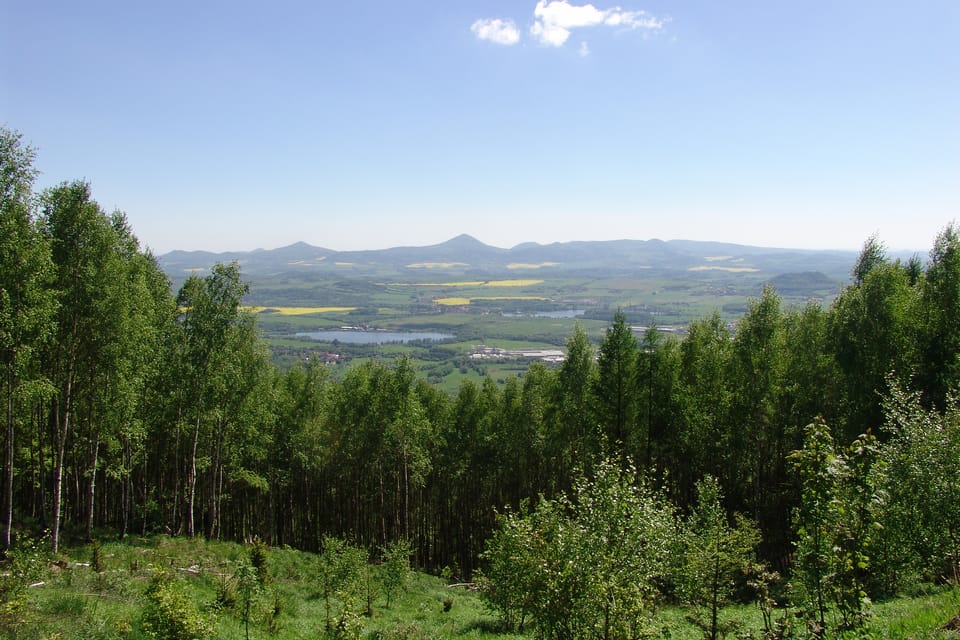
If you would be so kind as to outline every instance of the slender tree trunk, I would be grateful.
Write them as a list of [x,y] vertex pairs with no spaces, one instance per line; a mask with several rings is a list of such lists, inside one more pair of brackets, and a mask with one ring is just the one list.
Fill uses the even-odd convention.
[[[37,441],[32,436],[28,438],[29,446],[29,496],[21,501],[22,506],[30,505],[27,509],[31,517],[35,518],[39,518],[38,514],[41,510],[38,507],[38,494],[39,480],[42,476],[41,468],[42,460],[42,450],[38,455]],[[33,425],[41,423],[38,415],[39,411],[32,407],[29,414],[28,433],[32,433]],[[39,495],[43,495],[41,487]]]
[[387,540],[385,493],[384,481],[383,474],[383,465],[377,462],[380,490],[380,511],[381,533],[381,543],[385,545]]
[[188,491],[187,506],[187,536],[192,538],[195,534],[194,521],[194,507],[196,484],[196,458],[200,426],[200,416],[198,410],[195,426],[192,443],[190,463],[190,467],[188,471],[187,486]]
[[718,619],[719,597],[720,582],[721,578],[720,573],[720,560],[719,549],[714,558],[714,572],[712,586],[711,617],[711,640],[717,640],[718,632]]
[[14,403],[13,399],[14,391],[14,377],[12,369],[8,372],[6,388],[7,403],[6,410],[6,450],[4,474],[5,480],[5,493],[4,548],[9,550],[11,546],[13,505],[14,453]]
[[133,473],[132,460],[132,454],[129,437],[124,436],[122,440],[122,465],[124,470],[121,499],[121,529],[119,535],[121,540],[125,539],[128,531],[130,509],[132,494],[132,477]]
[[66,439],[69,432],[70,422],[73,367],[73,358],[70,357],[67,366],[64,389],[60,402],[55,403],[55,449],[53,487],[53,519],[51,537],[52,553],[57,554],[59,545],[59,537],[61,521],[63,476]]
[[408,541],[410,540],[409,524],[409,468],[407,460],[406,447],[404,447],[404,462],[403,466],[404,482],[404,539]]
[[394,471],[395,487],[393,498],[393,536],[395,537],[401,534],[403,523],[403,515],[402,511],[403,507],[402,473],[395,469]]
[[214,447],[214,453],[211,467],[210,484],[210,495],[208,499],[208,509],[209,521],[206,533],[209,539],[215,539],[217,531],[219,491],[218,493],[218,476],[220,473],[221,464],[222,436],[222,418],[217,417],[217,429]]
[[90,477],[88,485],[88,493],[87,497],[88,507],[86,529],[86,536],[87,542],[91,542],[93,538],[93,531],[95,508],[95,496],[96,478],[98,466],[98,461],[100,441],[100,434],[98,429],[93,436],[93,442],[91,446],[91,454]]
[[[149,493],[148,486],[147,471],[148,467],[145,454],[143,463],[142,482],[143,510],[143,515],[141,519],[141,535],[145,536],[147,529],[147,506]],[[179,496],[175,493],[173,498],[175,506],[179,504]],[[179,469],[177,467],[176,474],[178,476]],[[157,474],[162,478],[162,472]],[[178,466],[179,459],[177,457],[177,466]]]
[[[180,464],[180,452],[182,417],[182,394],[178,392],[177,407],[177,413],[175,425],[174,470],[174,485],[172,505],[171,524],[170,531],[179,533],[182,524],[179,518],[181,503],[180,486],[179,482]],[[158,476],[163,477],[163,473],[161,470]],[[146,501],[146,491],[144,494]]]
[[46,493],[46,481],[47,477],[44,453],[45,436],[46,432],[44,425],[48,423],[43,405],[39,404],[36,409],[36,420],[38,435],[38,458],[39,462],[38,466],[39,474],[39,522],[41,530],[47,529],[47,515],[45,499]]
[[[216,524],[216,539],[221,540],[223,535],[222,520],[222,505],[220,504],[223,492],[224,467],[222,463],[219,466],[217,493],[217,512],[215,520]],[[250,509],[244,509],[243,512],[244,521],[246,521],[246,516]],[[244,505],[248,504],[253,501],[244,500],[239,504]],[[234,509],[234,513],[236,513],[236,509]]]

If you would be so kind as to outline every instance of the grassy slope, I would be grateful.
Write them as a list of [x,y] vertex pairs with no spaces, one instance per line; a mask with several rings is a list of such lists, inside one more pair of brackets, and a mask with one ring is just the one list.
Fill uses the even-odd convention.
[[[73,639],[78,638],[147,638],[140,627],[140,613],[146,601],[144,594],[152,572],[160,568],[175,575],[176,587],[189,595],[199,613],[213,624],[215,638],[244,639],[244,629],[236,610],[214,608],[218,588],[227,582],[238,561],[247,559],[248,549],[236,544],[161,537],[127,543],[103,544],[104,573],[97,575],[88,567],[75,564],[91,562],[91,546],[68,549],[64,556],[68,569],[44,576],[44,585],[28,589],[28,622],[0,631],[0,637]],[[374,601],[374,616],[356,618],[360,638],[507,638],[523,636],[504,633],[475,592],[450,587],[440,578],[416,573],[407,588],[388,609],[381,589]],[[286,639],[322,637],[325,617],[324,601],[310,575],[315,555],[286,549],[273,549],[268,557],[273,582],[257,601],[249,637]],[[960,610],[960,590],[938,590],[877,605],[869,638],[957,638],[955,634],[937,630]],[[699,636],[679,609],[669,608],[660,613],[656,625],[664,637],[693,639]],[[725,615],[742,619],[745,629],[759,629],[761,617],[753,606],[727,608]],[[269,630],[267,620],[278,597],[282,608],[274,631]],[[451,606],[445,611],[444,601],[449,599]]]

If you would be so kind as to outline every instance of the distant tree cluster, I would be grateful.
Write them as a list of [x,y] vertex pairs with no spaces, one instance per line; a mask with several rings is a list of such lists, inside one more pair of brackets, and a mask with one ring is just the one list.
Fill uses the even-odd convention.
[[[15,530],[46,529],[55,553],[64,533],[92,539],[95,529],[263,541],[317,551],[330,535],[372,552],[403,541],[418,566],[468,578],[486,557],[490,580],[501,570],[497,548],[514,548],[535,531],[541,552],[610,571],[600,577],[517,574],[522,583],[498,586],[496,605],[515,623],[554,610],[578,611],[573,593],[588,593],[604,607],[574,622],[595,633],[640,623],[646,604],[668,595],[707,607],[716,631],[716,604],[732,596],[726,576],[750,546],[773,570],[795,572],[818,619],[829,604],[853,625],[869,596],[894,592],[907,578],[957,576],[960,553],[960,412],[954,397],[960,381],[960,235],[952,224],[937,237],[927,263],[891,261],[875,237],[867,241],[848,286],[829,308],[786,309],[768,287],[731,331],[716,314],[693,323],[684,339],[666,338],[651,328],[638,342],[621,312],[596,349],[579,327],[567,341],[567,359],[556,369],[533,363],[520,379],[465,381],[451,398],[417,376],[409,361],[354,365],[337,381],[315,360],[281,371],[271,365],[253,316],[240,305],[247,290],[237,264],[217,265],[208,275],[188,278],[175,296],[152,254],[142,249],[122,213],[102,211],[85,182],[70,182],[34,194],[33,151],[5,128],[0,133],[0,357],[4,422],[3,523],[5,547],[13,544]],[[666,567],[659,537],[677,517],[684,522],[686,578]],[[622,529],[624,521],[651,528],[647,542]]]

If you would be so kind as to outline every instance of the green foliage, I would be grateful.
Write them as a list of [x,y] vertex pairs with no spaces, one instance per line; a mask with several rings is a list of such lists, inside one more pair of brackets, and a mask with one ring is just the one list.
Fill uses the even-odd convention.
[[[531,638],[538,629],[532,624],[526,634],[508,631],[485,607],[480,594],[461,585],[451,588],[446,581],[424,574],[415,574],[405,595],[372,617],[364,616],[356,600],[344,599],[345,611],[336,610],[329,632],[325,630],[324,602],[316,595],[316,579],[307,572],[275,571],[271,592],[261,592],[254,597],[250,620],[250,637],[283,640],[324,637],[363,638],[407,637],[428,638]],[[152,637],[141,625],[146,608],[154,606],[143,592],[151,574],[143,570],[115,572],[106,592],[91,592],[89,571],[69,569],[42,576],[44,586],[27,590],[25,617],[27,623],[0,631],[0,636],[29,640],[44,638],[68,640],[114,640]],[[188,599],[184,610],[194,615],[211,605],[220,582],[219,571],[208,573],[205,567],[236,567],[245,561],[247,550],[243,545],[182,538],[137,538],[125,543],[104,543],[104,554],[118,565],[129,565],[133,558],[183,567],[200,566],[200,572],[179,571],[179,579],[167,574],[174,590]],[[856,637],[891,638],[948,638],[952,632],[937,631],[960,611],[959,592],[941,587],[917,585],[914,596],[877,603],[867,628]],[[741,620],[741,629],[727,637],[766,638],[805,637],[792,610],[787,616],[777,580],[769,584],[771,631],[766,633],[760,610],[750,606],[731,605],[722,609],[721,620]],[[683,609],[666,604],[657,608],[655,619],[643,629],[647,636],[692,640],[703,637],[702,631],[686,620]],[[227,640],[242,640],[245,636],[238,596],[235,608],[201,616],[208,624],[210,636]],[[279,548],[272,551],[273,567],[308,567],[316,562],[314,554]],[[89,547],[64,545],[62,558],[67,566],[89,558]],[[235,569],[226,575],[236,595]],[[445,612],[443,603],[448,597],[455,600],[450,610]],[[277,596],[281,596],[281,612],[276,612]],[[256,583],[252,570],[246,576]]]
[[845,289],[835,302],[830,313],[830,341],[840,373],[840,387],[843,393],[845,421],[837,435],[849,442],[865,429],[878,429],[883,423],[882,408],[878,399],[887,386],[887,378],[892,375],[906,383],[918,366],[917,348],[920,329],[917,320],[922,309],[918,289],[911,284],[908,271],[900,263],[883,263],[874,264],[857,285]]
[[687,337],[680,346],[680,367],[677,394],[680,411],[679,457],[684,460],[684,465],[671,465],[678,492],[692,502],[695,495],[695,483],[707,473],[723,480],[734,475],[727,470],[724,458],[731,454],[722,444],[728,436],[726,425],[731,402],[731,390],[725,379],[732,347],[730,333],[717,312],[707,318],[691,323]]
[[[193,428],[189,465],[186,481],[187,488],[186,527],[188,536],[196,534],[195,517],[198,476],[202,466],[210,470],[205,491],[207,499],[207,535],[213,537],[219,532],[222,477],[225,464],[233,449],[227,435],[234,430],[242,432],[258,403],[249,401],[254,394],[265,360],[260,350],[253,316],[241,309],[241,300],[250,288],[241,278],[239,264],[216,264],[207,277],[190,276],[181,288],[176,299],[181,311],[178,320],[179,355],[176,362],[186,383],[184,404]],[[202,461],[201,435],[209,461]]]
[[784,373],[788,351],[784,343],[785,325],[780,297],[767,285],[759,298],[751,302],[747,312],[738,324],[727,371],[730,394],[730,410],[726,422],[726,429],[720,442],[719,453],[724,459],[723,471],[718,476],[737,509],[753,514],[760,526],[772,541],[785,539],[782,496],[778,492],[787,475],[784,458],[787,426],[779,415],[779,403],[785,386]]
[[833,511],[834,529],[833,551],[835,566],[831,584],[834,600],[841,619],[841,629],[858,629],[863,627],[867,619],[871,602],[867,589],[874,556],[880,517],[879,507],[882,494],[872,473],[878,457],[879,447],[875,437],[870,433],[861,435],[843,451],[844,466],[831,506]]
[[695,621],[704,631],[704,637],[714,640],[726,634],[725,623],[719,619],[720,609],[730,602],[738,587],[742,585],[748,572],[754,564],[754,550],[760,539],[759,532],[753,522],[737,514],[734,527],[729,523],[727,514],[722,505],[722,496],[717,479],[707,475],[697,486],[698,500],[695,509],[686,521],[682,537],[683,557],[679,589],[685,601],[700,609],[707,608],[707,618],[697,614]]
[[52,287],[53,271],[50,245],[36,219],[35,202],[31,191],[36,171],[32,165],[35,151],[23,143],[21,135],[0,125],[0,397],[4,439],[3,493],[2,497],[3,549],[9,549],[13,542],[14,486],[17,463],[17,441],[26,435],[22,417],[32,404],[50,396],[52,390],[42,365],[43,350],[54,328],[52,322],[56,309],[56,297]]
[[257,596],[262,592],[263,586],[257,567],[242,561],[238,566],[234,577],[240,610],[240,616],[244,626],[245,638],[249,640],[249,627],[254,611]]
[[830,573],[831,533],[830,502],[834,485],[833,478],[837,462],[832,439],[828,428],[824,422],[814,422],[807,426],[804,448],[791,454],[791,459],[801,477],[802,486],[801,505],[795,516],[797,531],[797,562],[795,569],[799,585],[803,587],[802,596],[811,616],[815,617],[821,633],[825,628],[825,619],[827,604],[826,582]]
[[238,600],[238,596],[235,582],[227,572],[223,571],[217,584],[214,607],[217,609],[232,609],[237,606]]
[[839,629],[856,629],[864,627],[870,602],[866,589],[871,550],[877,525],[875,506],[880,498],[869,473],[877,452],[876,440],[870,435],[860,436],[845,453],[837,454],[828,426],[820,420],[807,426],[804,448],[793,453],[790,457],[801,479],[802,491],[800,506],[796,514],[797,538],[797,560],[795,571],[800,589],[799,594],[816,635],[827,632],[826,615],[828,607],[832,605],[840,616]]
[[106,570],[102,546],[99,540],[94,540],[91,544],[91,568],[95,573],[100,574]]
[[269,547],[257,536],[249,550],[249,557],[250,563],[255,571],[258,583],[262,587],[268,586],[270,580],[270,573],[268,564],[269,558]]
[[922,364],[920,371],[920,382],[926,393],[926,399],[943,410],[946,406],[947,398],[960,387],[960,304],[960,228],[955,222],[950,224],[937,236],[930,254],[929,264],[921,284],[920,333]]
[[919,577],[936,580],[947,579],[960,585],[960,450],[960,405],[955,398],[948,398],[944,411],[924,408],[920,393],[907,391],[894,384],[885,403],[889,441],[882,446],[875,480],[883,489],[883,527],[879,535],[882,542],[882,575],[884,591],[888,593]]
[[169,575],[160,570],[156,570],[146,591],[146,603],[141,620],[141,625],[145,633],[156,640],[201,640],[214,637],[212,625],[199,611],[177,582]]
[[7,551],[5,561],[0,564],[0,631],[13,633],[15,638],[17,628],[28,620],[29,614],[27,599],[27,589],[30,584],[39,581],[45,570],[46,555],[41,550],[40,542],[24,536],[18,536],[13,546]]
[[523,630],[527,618],[535,613],[542,604],[546,579],[544,562],[551,552],[559,555],[563,552],[557,548],[563,515],[559,503],[542,500],[533,512],[525,500],[518,511],[497,515],[498,527],[487,541],[483,557],[485,565],[478,579],[482,589],[483,598],[489,607],[498,614],[508,629]]
[[613,324],[607,331],[599,346],[597,362],[598,375],[594,382],[594,392],[596,416],[610,444],[628,450],[636,450],[637,444],[636,424],[638,405],[636,371],[638,344],[624,313],[620,309],[615,314]]
[[887,262],[886,248],[883,243],[876,234],[872,234],[865,242],[852,271],[855,283],[858,285],[863,283],[867,276],[871,271]]
[[528,614],[534,617],[538,637],[579,637],[632,638],[646,629],[658,594],[658,585],[666,578],[668,556],[676,538],[676,524],[671,507],[661,495],[640,482],[632,469],[623,470],[607,459],[599,463],[592,478],[581,477],[575,484],[571,496],[562,496],[555,500],[542,500],[533,511],[510,513],[500,518],[500,527],[489,542],[484,557],[489,562],[484,581],[484,597],[508,624],[521,626]]
[[408,540],[398,540],[390,543],[382,549],[382,580],[386,598],[386,606],[390,608],[393,597],[401,590],[405,590],[411,577],[410,560],[412,550]]
[[549,465],[555,475],[553,482],[559,488],[568,489],[567,483],[577,465],[582,465],[589,469],[600,451],[599,434],[592,418],[591,396],[590,391],[595,372],[594,351],[586,332],[580,324],[576,324],[566,344],[566,356],[557,373],[557,383],[554,388],[554,397],[548,408],[553,428],[547,431],[546,445]]
[[[361,550],[336,537],[324,536],[322,543],[322,551],[316,560],[315,577],[324,600],[325,620],[325,628],[328,632],[337,626],[337,621],[351,617],[344,610],[350,609],[350,604],[355,603],[363,591],[367,572],[366,563],[366,554]],[[336,602],[340,602],[339,609],[336,609]]]
[[[776,640],[793,637],[793,618],[789,606],[781,606],[786,600],[780,574],[771,570],[765,565],[756,564],[750,568],[747,584],[753,591],[757,607],[761,614],[763,623],[763,633],[761,637],[767,640]],[[782,615],[775,617],[777,608],[781,609]]]

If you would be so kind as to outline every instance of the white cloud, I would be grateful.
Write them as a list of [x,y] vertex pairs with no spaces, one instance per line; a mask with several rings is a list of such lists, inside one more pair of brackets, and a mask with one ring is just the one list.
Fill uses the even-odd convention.
[[579,48],[579,55],[582,57],[586,57],[590,54],[590,50],[587,41],[582,41]]
[[489,19],[478,19],[471,26],[471,30],[480,40],[486,40],[503,45],[513,45],[520,41],[520,33],[513,20]]
[[571,29],[603,25],[628,29],[643,29],[655,31],[663,27],[664,21],[653,16],[644,11],[628,11],[618,7],[610,9],[598,9],[593,4],[574,5],[565,0],[539,0],[534,11],[534,22],[530,29],[531,35],[542,44],[560,47],[570,38]]

